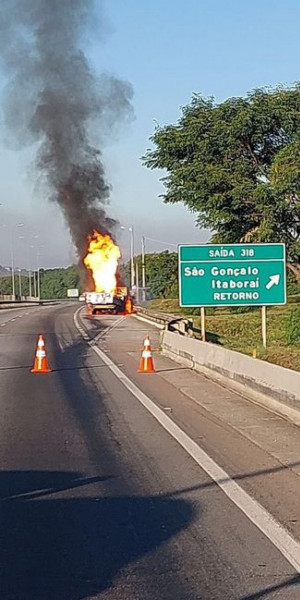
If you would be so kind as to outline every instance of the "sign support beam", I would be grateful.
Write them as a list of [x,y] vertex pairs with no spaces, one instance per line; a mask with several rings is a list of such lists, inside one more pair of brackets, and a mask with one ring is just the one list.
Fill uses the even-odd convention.
[[264,304],[261,308],[262,326],[262,339],[264,348],[268,347],[267,346],[267,328],[266,309],[267,308]]
[[205,322],[205,308],[203,307],[200,308],[201,324],[201,338],[204,343],[206,340]]

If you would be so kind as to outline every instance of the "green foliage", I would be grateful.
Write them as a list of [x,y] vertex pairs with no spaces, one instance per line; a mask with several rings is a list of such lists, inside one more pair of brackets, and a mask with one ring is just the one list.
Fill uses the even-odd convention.
[[300,342],[300,307],[295,307],[290,312],[288,318],[286,322],[286,342],[288,345],[299,344]]
[[287,273],[287,291],[288,295],[292,295],[299,294],[300,292],[300,282],[290,270],[288,270]]
[[145,255],[146,275],[146,284],[150,289],[152,298],[173,298],[178,297],[178,256],[176,252],[163,251],[159,253],[153,253]]
[[80,288],[80,284],[78,267],[75,264],[65,269],[61,268],[46,270],[41,270],[40,274],[41,290],[41,298],[49,299],[54,298],[67,298],[67,288]]
[[[20,297],[20,282],[21,284],[21,288],[22,296],[29,296],[29,282],[28,278],[22,275],[20,279],[18,274],[15,274],[15,289],[16,297]],[[8,295],[8,296],[12,295],[12,276],[6,276],[4,277],[0,277],[0,295]]]
[[214,231],[212,241],[218,243],[282,241],[286,243],[289,263],[296,276],[300,277],[300,103],[300,83],[293,88],[258,89],[251,92],[244,98],[231,98],[217,105],[213,98],[205,98],[200,95],[194,95],[190,104],[182,109],[182,115],[177,124],[157,128],[151,138],[155,149],[148,150],[143,159],[145,165],[152,169],[165,169],[167,173],[163,180],[166,190],[163,198],[166,203],[183,203],[196,214],[198,225]]

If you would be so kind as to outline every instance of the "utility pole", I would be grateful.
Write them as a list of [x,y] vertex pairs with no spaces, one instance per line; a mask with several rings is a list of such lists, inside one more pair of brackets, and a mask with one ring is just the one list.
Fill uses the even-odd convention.
[[141,243],[142,253],[141,251],[142,257],[141,255],[142,261],[142,285],[143,291],[142,298],[144,302],[146,299],[146,289],[145,291],[146,285],[146,274],[145,255],[145,238],[146,237],[142,236]]

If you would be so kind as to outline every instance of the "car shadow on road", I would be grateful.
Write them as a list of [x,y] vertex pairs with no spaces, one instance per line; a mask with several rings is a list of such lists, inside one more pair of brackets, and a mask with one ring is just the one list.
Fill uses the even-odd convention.
[[193,518],[193,509],[190,503],[182,499],[130,496],[109,497],[100,495],[102,478],[85,479],[77,472],[23,471],[1,471],[0,475],[1,531],[0,558],[0,578],[1,600],[79,600],[93,596],[112,586],[114,578],[126,567],[166,542],[189,524]]

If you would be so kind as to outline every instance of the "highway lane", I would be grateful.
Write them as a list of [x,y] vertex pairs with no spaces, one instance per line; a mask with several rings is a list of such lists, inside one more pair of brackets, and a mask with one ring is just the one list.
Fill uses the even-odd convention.
[[[77,331],[73,319],[74,308],[69,306],[44,307],[8,324],[0,332],[0,462],[1,523],[0,564],[0,592],[2,600],[77,600],[85,598],[131,599],[234,599],[277,598],[290,599],[299,597],[299,577],[283,556],[211,480],[208,476],[157,422],[110,371]],[[128,373],[136,363],[136,353],[122,351],[120,339],[112,337],[119,327],[107,331],[119,317],[82,322],[92,337],[102,332],[101,346]],[[171,384],[157,376],[137,382],[144,389],[168,409],[176,396]],[[40,332],[45,334],[50,365],[54,370],[50,375],[31,375],[30,370],[37,336]],[[135,326],[129,320],[118,323],[124,328],[128,350]],[[242,452],[241,441],[234,439],[236,451]],[[192,433],[201,443],[201,436],[196,426]],[[225,438],[218,422],[221,447]]]
[[18,308],[0,308],[0,327],[5,327],[6,323],[14,322],[15,319],[20,318],[26,315],[26,317],[29,313],[31,311],[35,312],[44,308],[38,305],[29,306]]

